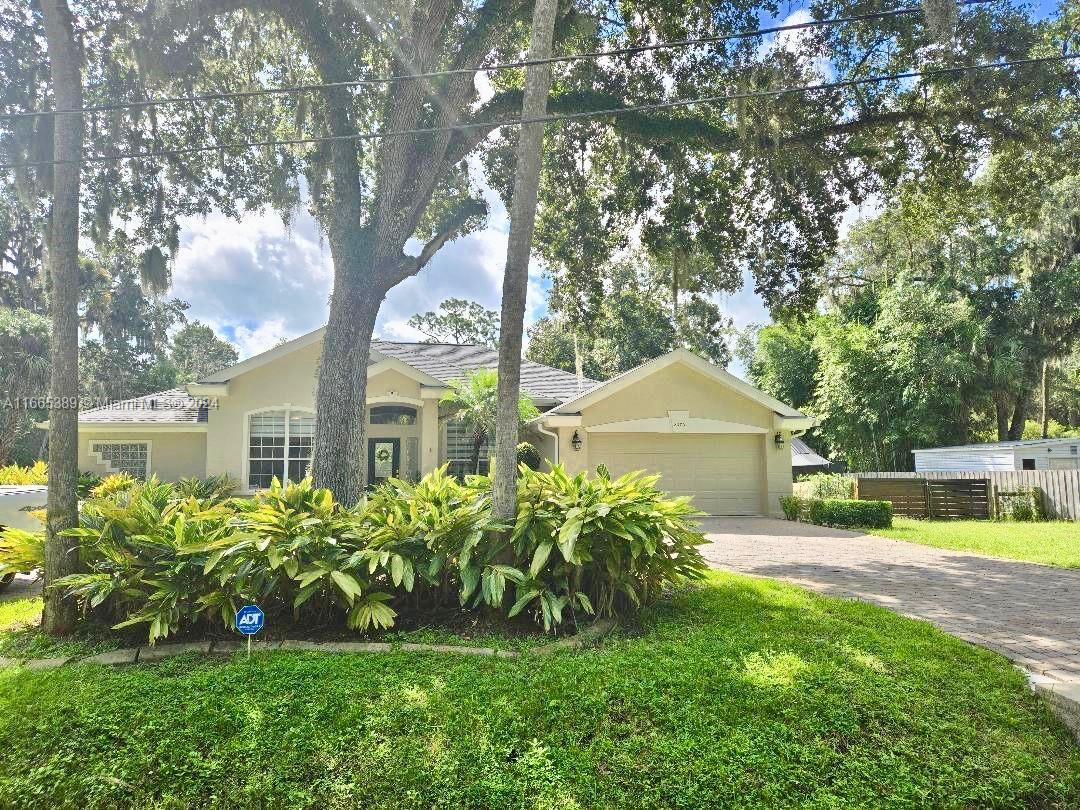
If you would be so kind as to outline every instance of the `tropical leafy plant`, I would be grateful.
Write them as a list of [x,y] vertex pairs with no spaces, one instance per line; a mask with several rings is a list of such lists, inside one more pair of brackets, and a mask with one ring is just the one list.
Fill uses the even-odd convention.
[[24,467],[14,464],[0,467],[0,485],[43,485],[47,483],[47,467],[45,461],[39,460],[30,466]]
[[[345,508],[309,480],[272,487],[250,498],[228,498],[228,480],[141,483],[116,477],[105,480],[83,507],[80,527],[68,533],[79,538],[86,571],[54,582],[86,611],[110,616],[118,628],[146,623],[151,643],[198,622],[215,622],[232,629],[236,608],[253,601],[273,616],[291,613],[294,621],[311,626],[342,622],[349,628],[366,631],[392,628],[403,604],[421,612],[455,600],[465,609],[504,612],[509,619],[528,612],[549,631],[578,614],[611,616],[648,602],[667,583],[700,576],[705,566],[696,546],[704,541],[693,520],[697,514],[685,498],[670,499],[655,488],[657,477],[635,473],[612,479],[602,467],[596,476],[569,476],[560,466],[544,474],[521,466],[518,519],[512,527],[492,522],[489,479],[476,475],[461,483],[441,467],[415,484],[391,478],[354,507]],[[37,535],[11,535],[25,545]]]
[[10,527],[0,528],[0,578],[10,574],[40,570],[44,564],[44,535],[40,532],[32,532]]

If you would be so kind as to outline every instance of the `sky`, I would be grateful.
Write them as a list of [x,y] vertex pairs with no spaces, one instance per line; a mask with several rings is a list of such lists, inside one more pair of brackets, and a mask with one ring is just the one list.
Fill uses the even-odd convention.
[[[181,246],[174,265],[172,294],[190,303],[189,318],[203,321],[236,345],[243,359],[325,324],[333,276],[329,250],[314,220],[304,211],[296,213],[287,229],[278,215],[270,210],[234,220],[218,215],[183,221],[181,229]],[[394,288],[383,302],[376,327],[376,337],[413,341],[423,337],[406,324],[412,314],[436,309],[441,301],[452,296],[474,300],[491,309],[498,309],[508,227],[507,211],[496,193],[484,189],[491,210],[487,227],[443,247],[424,271]],[[737,328],[769,322],[769,316],[748,277],[739,293],[716,298]],[[546,286],[538,260],[531,263],[526,327],[545,314]],[[860,218],[873,215],[877,209],[872,203],[846,212],[842,232]],[[780,41],[764,47],[798,48],[798,34],[783,34]],[[783,23],[795,23],[808,19],[806,12],[789,7]],[[1037,15],[1046,16],[1052,9],[1052,0],[1037,0]],[[736,360],[730,368],[736,373],[743,371]]]

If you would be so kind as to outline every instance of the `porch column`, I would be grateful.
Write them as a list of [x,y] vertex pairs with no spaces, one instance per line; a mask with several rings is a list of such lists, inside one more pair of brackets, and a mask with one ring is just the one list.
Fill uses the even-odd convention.
[[426,398],[422,400],[424,404],[421,413],[421,475],[427,474],[439,466],[440,437],[439,432],[439,398]]

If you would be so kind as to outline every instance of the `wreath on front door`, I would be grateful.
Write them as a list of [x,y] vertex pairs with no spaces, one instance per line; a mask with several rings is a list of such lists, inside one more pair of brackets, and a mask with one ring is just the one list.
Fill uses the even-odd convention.
[[386,448],[379,448],[375,454],[376,461],[380,463],[384,463],[390,461],[391,457],[391,451]]

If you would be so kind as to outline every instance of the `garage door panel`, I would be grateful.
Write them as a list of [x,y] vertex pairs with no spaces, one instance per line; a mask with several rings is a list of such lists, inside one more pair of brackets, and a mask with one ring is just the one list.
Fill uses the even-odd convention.
[[760,514],[762,507],[762,462],[761,437],[755,434],[674,434],[615,433],[590,435],[590,462],[593,466],[604,462],[615,476],[638,469],[662,475],[658,486],[670,494],[691,496],[695,507],[709,514]]

